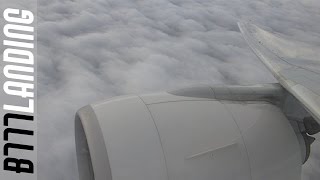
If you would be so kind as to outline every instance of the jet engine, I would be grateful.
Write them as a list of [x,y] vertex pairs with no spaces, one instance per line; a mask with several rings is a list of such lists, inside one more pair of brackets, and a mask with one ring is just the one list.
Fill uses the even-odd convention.
[[[236,180],[301,180],[301,168],[308,155],[308,148],[312,142],[312,138],[305,132],[307,125],[304,124],[303,117],[295,118],[288,115],[289,110],[285,110],[290,97],[287,91],[278,84],[267,84],[263,85],[243,86],[207,86],[203,85],[159,93],[118,97],[91,104],[82,108],[77,112],[75,122],[77,157],[80,180]],[[310,124],[306,121],[314,122],[309,119],[304,122]]]

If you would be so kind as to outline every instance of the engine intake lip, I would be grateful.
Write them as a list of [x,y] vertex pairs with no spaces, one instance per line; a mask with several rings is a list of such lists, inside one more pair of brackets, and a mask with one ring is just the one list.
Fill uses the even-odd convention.
[[111,170],[108,155],[103,136],[100,126],[92,107],[89,105],[82,108],[77,112],[75,120],[75,139],[77,152],[77,160],[79,175],[79,180],[112,180]]

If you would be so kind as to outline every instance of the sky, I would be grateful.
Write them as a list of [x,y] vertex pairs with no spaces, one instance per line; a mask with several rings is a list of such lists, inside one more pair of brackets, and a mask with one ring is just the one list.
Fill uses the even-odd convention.
[[[52,180],[78,180],[76,161],[74,135],[74,115],[78,109],[90,103],[118,95],[143,93],[166,90],[199,83],[214,84],[248,84],[277,82],[270,73],[252,52],[241,35],[237,26],[237,21],[247,21],[257,24],[267,30],[282,34],[289,38],[316,46],[320,46],[320,0],[264,0],[258,1],[248,0],[94,0],[38,0],[38,117],[39,121],[38,158],[39,164],[38,169],[39,179]],[[303,180],[315,180],[320,178],[320,142],[315,142],[312,148],[313,152],[310,159],[303,169]]]

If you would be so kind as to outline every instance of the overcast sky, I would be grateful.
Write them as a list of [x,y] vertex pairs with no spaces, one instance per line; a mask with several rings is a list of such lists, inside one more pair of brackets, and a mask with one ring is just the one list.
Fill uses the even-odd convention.
[[[74,115],[77,109],[92,102],[117,95],[165,90],[197,83],[222,84],[247,84],[277,82],[272,75],[252,53],[242,37],[236,23],[241,20],[250,21],[263,27],[267,30],[277,32],[299,41],[304,41],[315,46],[320,46],[320,0],[263,0],[259,1],[249,0],[98,0],[94,2],[90,0],[39,0],[38,13],[38,84],[39,97],[38,101],[39,121],[39,179],[50,180],[78,180],[74,139]],[[315,143],[313,149],[319,153],[312,153],[311,159],[304,168],[303,180],[318,180],[320,176],[320,143]]]

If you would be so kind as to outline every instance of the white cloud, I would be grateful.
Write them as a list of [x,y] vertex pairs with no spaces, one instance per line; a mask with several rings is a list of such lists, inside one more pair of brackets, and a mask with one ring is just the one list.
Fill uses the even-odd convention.
[[[59,0],[39,0],[38,37],[38,47],[39,119],[39,179],[51,180],[56,179],[74,180],[78,178],[76,164],[73,124],[76,110],[89,103],[99,99],[129,93],[139,93],[169,89],[195,83],[205,83],[216,84],[220,83],[239,84],[274,82],[276,81],[249,49],[238,30],[236,22],[240,20],[251,21],[298,40],[302,40],[315,45],[320,46],[320,16],[319,11],[320,1],[312,0],[299,1],[291,0],[264,0],[260,1],[238,0],[111,0],[104,1],[76,0],[67,1]],[[319,169],[319,153],[314,153],[310,162],[304,173],[304,180],[313,179],[320,174]],[[319,150],[317,143],[313,148]]]

